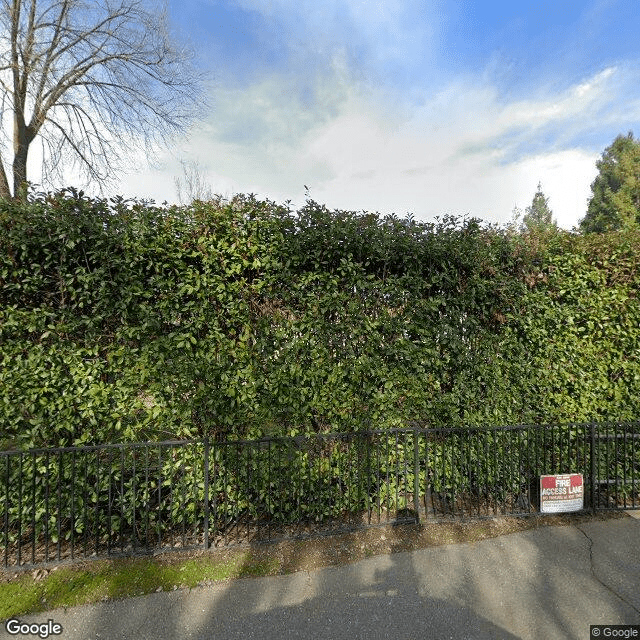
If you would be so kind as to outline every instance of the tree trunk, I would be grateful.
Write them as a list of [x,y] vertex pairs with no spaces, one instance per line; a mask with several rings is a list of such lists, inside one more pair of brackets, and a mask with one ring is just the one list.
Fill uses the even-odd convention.
[[27,192],[27,159],[29,147],[32,139],[28,127],[21,123],[16,123],[15,131],[13,173],[14,199],[19,200],[26,200]]
[[4,166],[4,162],[2,157],[0,154],[0,199],[5,199],[7,200],[12,198],[11,192]]

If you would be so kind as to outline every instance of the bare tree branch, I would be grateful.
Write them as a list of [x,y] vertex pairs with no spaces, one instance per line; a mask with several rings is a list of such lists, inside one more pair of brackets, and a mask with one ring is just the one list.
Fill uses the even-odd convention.
[[190,204],[193,200],[208,201],[214,200],[216,196],[213,191],[210,185],[206,180],[204,174],[204,170],[198,161],[189,161],[181,160],[182,171],[183,177],[174,177],[174,184],[180,204]]
[[[170,141],[175,134],[183,132],[203,108],[202,91],[204,76],[195,70],[189,54],[177,46],[169,36],[166,13],[150,0],[0,0],[0,132],[13,143],[13,197],[17,197],[27,178],[27,159],[31,143],[39,135],[43,148],[43,176],[47,181],[63,177],[66,170],[79,169],[86,179],[100,187],[112,179],[135,149],[148,150]],[[0,197],[11,197],[6,160],[7,145],[0,142]]]

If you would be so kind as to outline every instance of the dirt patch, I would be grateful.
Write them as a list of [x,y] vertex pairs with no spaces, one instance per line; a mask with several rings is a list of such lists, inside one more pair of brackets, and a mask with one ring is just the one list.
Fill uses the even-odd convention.
[[207,551],[201,550],[190,553],[175,552],[156,556],[156,561],[162,564],[172,564],[196,557],[212,557],[223,560],[231,559],[241,552],[250,551],[250,562],[279,568],[267,572],[284,574],[304,570],[308,571],[324,567],[351,563],[372,556],[411,551],[449,544],[469,543],[536,528],[542,526],[573,526],[596,520],[617,519],[627,517],[623,512],[605,512],[594,515],[574,515],[526,517],[499,517],[460,522],[442,522],[431,524],[387,526],[372,527],[338,535],[330,535],[301,540],[287,540],[274,543],[257,543]]
[[[441,522],[430,524],[405,524],[394,526],[380,526],[358,529],[350,533],[319,536],[299,540],[293,539],[271,543],[257,542],[207,550],[177,551],[153,555],[153,562],[160,566],[172,566],[199,558],[205,562],[232,563],[241,559],[245,568],[239,575],[276,575],[351,563],[373,556],[410,551],[450,544],[469,543],[545,526],[573,526],[589,522],[629,517],[623,512],[614,511],[595,514],[530,516],[526,517],[498,517],[464,521]],[[79,571],[86,570],[94,572],[113,562],[123,564],[135,562],[135,558],[101,559],[59,563]],[[11,566],[0,572],[0,584],[10,582],[25,573]],[[41,581],[58,568],[49,566],[30,570],[35,581]]]

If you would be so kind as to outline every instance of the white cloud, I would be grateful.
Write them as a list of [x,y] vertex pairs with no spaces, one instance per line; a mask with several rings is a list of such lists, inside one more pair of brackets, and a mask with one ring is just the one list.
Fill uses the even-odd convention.
[[291,199],[294,207],[304,204],[304,185],[310,185],[310,197],[333,208],[414,214],[420,220],[447,213],[475,215],[488,221],[503,222],[510,218],[514,205],[529,206],[539,180],[561,227],[572,228],[584,214],[599,151],[579,145],[580,135],[593,132],[593,117],[618,99],[620,78],[613,66],[559,93],[506,103],[487,79],[455,79],[433,96],[424,96],[420,107],[382,87],[375,89],[364,83],[355,82],[342,54],[334,53],[330,66],[299,83],[297,76],[274,73],[245,88],[223,88],[212,97],[215,108],[208,122],[193,131],[190,141],[180,146],[162,173],[138,174],[124,182],[123,191],[161,200],[175,200],[172,176],[180,174],[177,158],[194,158],[207,168],[210,185],[219,193],[253,192],[280,202]]
[[[304,167],[314,161],[323,165],[330,177],[306,178],[304,183],[312,185],[311,197],[332,207],[403,213],[410,211],[422,219],[446,213],[475,215],[491,221],[504,221],[510,217],[514,205],[527,206],[533,197],[537,183],[541,180],[561,226],[572,227],[584,213],[589,185],[595,174],[595,154],[575,148],[511,156],[511,147],[521,148],[538,135],[541,128],[563,123],[568,118],[588,118],[590,109],[606,92],[603,81],[613,73],[607,72],[578,88],[571,88],[553,100],[521,102],[514,105],[500,105],[496,91],[488,87],[454,83],[408,117],[401,110],[391,114],[383,96],[378,103],[352,94],[343,105],[340,115],[308,136],[306,145],[298,156]],[[577,92],[583,96],[581,106],[570,101]]]

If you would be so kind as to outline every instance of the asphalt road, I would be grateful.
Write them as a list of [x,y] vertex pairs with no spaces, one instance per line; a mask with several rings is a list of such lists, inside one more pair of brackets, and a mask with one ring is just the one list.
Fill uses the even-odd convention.
[[[590,522],[577,526],[543,527],[474,543],[452,545],[372,558],[348,565],[283,576],[236,580],[211,586],[78,607],[19,618],[24,623],[46,623],[49,618],[63,627],[61,635],[48,637],[70,640],[106,640],[287,639],[418,639],[589,640],[591,625],[638,625],[637,635],[602,631],[600,637],[640,637],[640,511],[631,517]],[[2,623],[0,638],[36,639],[38,635],[10,635]]]

